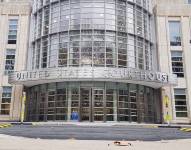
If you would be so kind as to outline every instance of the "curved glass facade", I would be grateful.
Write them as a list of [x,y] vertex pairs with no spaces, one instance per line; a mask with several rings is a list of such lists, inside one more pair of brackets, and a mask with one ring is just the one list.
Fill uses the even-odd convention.
[[32,87],[27,90],[28,94],[28,112],[27,116],[29,121],[38,121],[59,120],[63,120],[67,121],[72,120],[72,113],[75,112],[78,114],[78,121],[122,121],[145,122],[157,122],[157,112],[159,101],[156,96],[157,90],[147,87],[140,85],[120,83],[100,82],[59,82],[57,83],[52,83],[39,85]]
[[[30,56],[31,60],[29,70],[51,70],[51,68],[58,68],[64,67],[69,68],[84,67],[97,69],[96,67],[128,68],[134,68],[138,70],[153,70],[153,62],[152,58],[153,52],[152,36],[151,32],[152,16],[150,12],[150,0],[50,0],[34,0],[32,16],[32,43]],[[71,81],[70,79],[63,81],[52,83],[44,81],[38,85],[27,88],[27,120],[32,121],[63,120],[72,120],[72,113],[78,113],[78,121],[124,121],[147,122],[160,122],[160,108],[157,107],[160,103],[157,97],[158,90],[138,84],[122,83],[116,81],[110,82],[102,82],[98,79],[94,79],[80,80],[77,76],[76,80]]]
[[151,23],[151,15],[149,11],[149,0],[59,0],[61,1],[55,0],[50,1],[48,0],[35,0],[33,8],[33,23],[34,28],[33,32],[32,61],[33,59],[32,68],[34,69],[58,67],[79,66],[85,66],[100,67],[98,66],[107,67],[124,67],[152,70],[152,46],[150,29]]

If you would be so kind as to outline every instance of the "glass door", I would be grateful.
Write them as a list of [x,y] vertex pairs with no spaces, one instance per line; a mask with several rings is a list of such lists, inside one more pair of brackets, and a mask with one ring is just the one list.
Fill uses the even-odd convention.
[[102,89],[93,89],[93,104],[92,108],[93,112],[93,121],[104,121],[104,90]]
[[81,105],[80,110],[81,108],[80,115],[80,121],[91,121],[91,116],[90,118],[91,114],[91,88],[80,88],[80,101]]

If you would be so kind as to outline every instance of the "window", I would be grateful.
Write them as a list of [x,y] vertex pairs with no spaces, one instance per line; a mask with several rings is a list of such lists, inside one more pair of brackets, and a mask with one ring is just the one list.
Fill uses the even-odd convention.
[[170,45],[173,46],[181,46],[181,30],[180,21],[169,21],[169,25],[170,39]]
[[44,8],[44,14],[43,23],[44,21],[43,26],[43,35],[47,35],[49,32],[49,19],[50,11],[48,6]]
[[45,37],[43,38],[42,39],[42,48],[41,61],[41,68],[46,68],[47,66],[47,62],[48,48],[48,39],[49,38]]
[[171,55],[172,67],[172,72],[178,76],[176,77],[184,77],[184,72],[183,63],[182,52],[180,51],[171,51]]
[[187,112],[187,108],[186,95],[185,89],[174,89],[175,106],[176,116],[177,117],[186,117],[188,116]]
[[191,4],[191,0],[188,0],[188,4]]
[[11,72],[14,71],[15,59],[15,49],[7,49],[6,52],[5,69],[5,75],[6,75]]
[[12,93],[11,95],[12,91],[12,87],[6,86],[4,87],[3,88],[2,96],[1,105],[1,115],[9,115],[10,111],[11,97]]
[[8,40],[8,44],[16,44],[17,36],[17,31],[18,23],[18,19],[9,19],[9,25]]

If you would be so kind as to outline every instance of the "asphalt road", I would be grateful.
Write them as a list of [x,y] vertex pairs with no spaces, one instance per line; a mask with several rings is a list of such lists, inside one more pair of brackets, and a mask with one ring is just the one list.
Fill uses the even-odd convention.
[[79,126],[73,125],[51,126],[44,126],[20,125],[16,125],[9,128],[1,128],[0,130],[0,134],[12,135],[13,136],[19,136],[31,138],[52,139],[67,139],[88,140],[125,140],[134,141],[132,140],[149,141],[169,140],[178,139],[191,139],[191,132],[183,132],[176,128],[156,128],[148,127],[126,126]]

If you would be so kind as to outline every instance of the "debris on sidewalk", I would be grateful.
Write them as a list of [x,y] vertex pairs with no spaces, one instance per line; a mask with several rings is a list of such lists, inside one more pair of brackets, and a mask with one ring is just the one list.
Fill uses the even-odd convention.
[[132,144],[127,141],[114,141],[114,145],[119,146],[132,146]]

